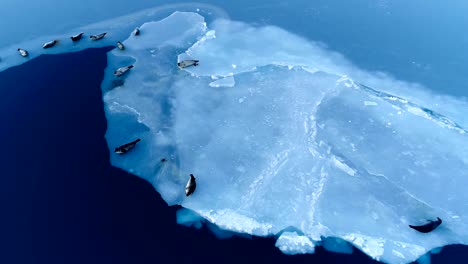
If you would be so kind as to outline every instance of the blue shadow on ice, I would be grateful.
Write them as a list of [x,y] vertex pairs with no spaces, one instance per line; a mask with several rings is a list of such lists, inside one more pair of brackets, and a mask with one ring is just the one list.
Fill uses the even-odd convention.
[[[0,100],[1,146],[0,159],[3,170],[0,185],[0,193],[2,205],[0,263],[202,263],[250,262],[271,263],[371,263],[375,262],[354,247],[352,255],[330,253],[319,247],[313,255],[286,256],[275,247],[273,238],[243,238],[236,236],[221,241],[204,225],[199,229],[176,224],[176,212],[181,206],[168,207],[149,183],[110,165],[109,158],[110,153],[104,138],[106,124],[100,87],[106,65],[106,53],[111,48],[101,48],[59,55],[46,55],[0,73],[1,93]],[[468,261],[468,251],[463,246],[449,246],[433,258],[433,263],[464,262]]]

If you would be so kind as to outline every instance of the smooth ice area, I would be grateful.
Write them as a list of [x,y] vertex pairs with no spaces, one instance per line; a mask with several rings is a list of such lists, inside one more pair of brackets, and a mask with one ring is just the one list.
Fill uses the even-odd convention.
[[[453,243],[468,244],[468,226],[464,220],[468,217],[468,195],[465,189],[468,179],[467,102],[450,97],[432,94],[419,85],[405,83],[380,73],[369,73],[355,67],[340,55],[276,27],[254,27],[238,22],[219,20],[207,25],[199,14],[178,12],[158,22],[146,23],[140,27],[146,32],[137,39],[131,36],[123,43],[129,48],[124,52],[115,49],[108,55],[110,64],[103,85],[105,108],[109,127],[106,136],[110,148],[137,138],[143,141],[127,155],[111,155],[112,164],[146,179],[152,183],[168,204],[181,204],[222,229],[259,236],[279,235],[276,245],[286,254],[313,253],[317,244],[336,252],[350,253],[349,242],[373,258],[390,263],[407,263],[415,260],[434,248]],[[432,233],[422,234],[408,227],[439,216],[444,223]],[[191,172],[197,179],[197,190],[189,197],[185,197],[184,188]],[[189,58],[200,60],[200,66],[179,70],[176,61]],[[112,76],[113,69],[130,64],[136,65],[125,78]],[[181,212],[178,218],[181,223],[198,223],[198,218]]]

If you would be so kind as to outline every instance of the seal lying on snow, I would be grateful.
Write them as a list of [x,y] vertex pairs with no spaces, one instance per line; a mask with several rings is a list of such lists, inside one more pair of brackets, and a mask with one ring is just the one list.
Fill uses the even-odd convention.
[[54,41],[50,41],[43,44],[43,48],[45,49],[50,48],[54,46],[55,46],[56,43],[58,43],[58,40],[52,40]]
[[189,196],[195,191],[196,187],[196,180],[192,173],[191,175],[190,173],[190,177],[186,185],[185,189],[185,193],[187,197]]
[[103,38],[104,38],[104,36],[108,33],[104,32],[106,33],[102,33],[97,35],[92,35],[91,34],[90,39],[94,41],[99,40]]
[[26,57],[30,54],[25,50],[21,48],[19,48],[17,49],[21,56]]
[[78,34],[71,37],[71,40],[75,42],[76,41],[80,41],[78,40],[82,39],[82,37],[84,33],[82,32]]
[[120,50],[124,50],[125,48],[125,46],[119,41],[117,42],[117,46]]
[[177,64],[179,68],[184,68],[194,65],[192,66],[197,66],[199,61],[200,60],[186,60],[182,61],[177,63]]
[[114,75],[118,77],[122,76],[123,75],[129,71],[129,70],[135,66],[131,65],[128,65],[130,66],[121,67],[114,71]]
[[133,148],[134,148],[137,143],[141,141],[140,139],[136,139],[136,140],[125,144],[115,148],[115,153],[120,154],[124,154],[126,153]]
[[423,225],[416,226],[410,225],[409,226],[409,227],[418,231],[422,233],[428,233],[432,231],[438,227],[442,222],[442,220],[438,217],[437,216],[437,220],[434,221],[428,220],[429,222]]

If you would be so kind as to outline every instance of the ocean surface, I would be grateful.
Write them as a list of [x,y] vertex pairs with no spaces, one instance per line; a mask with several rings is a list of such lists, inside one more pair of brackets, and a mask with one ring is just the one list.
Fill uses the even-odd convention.
[[[224,263],[254,262],[265,263],[377,263],[355,248],[352,255],[339,254],[328,252],[318,247],[314,255],[285,256],[275,247],[273,238],[237,237],[220,240],[205,227],[198,229],[177,225],[175,215],[180,206],[168,207],[158,194],[148,182],[110,165],[109,156],[115,154],[108,151],[104,135],[107,128],[100,87],[106,65],[106,53],[112,48],[100,48],[58,55],[43,55],[22,65],[0,72],[1,93],[0,102],[1,141],[2,149],[0,156],[2,171],[0,191],[2,205],[0,263]],[[468,259],[468,246],[448,246],[432,257],[432,263],[466,263]]]

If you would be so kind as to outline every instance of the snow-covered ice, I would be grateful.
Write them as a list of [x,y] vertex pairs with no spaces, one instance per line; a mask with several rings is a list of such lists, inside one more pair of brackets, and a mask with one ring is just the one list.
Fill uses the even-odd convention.
[[288,232],[286,231],[281,234],[277,240],[276,245],[279,249],[287,254],[293,255],[296,254],[304,254],[308,253],[310,254],[315,252],[315,246],[313,242],[307,237],[302,235],[299,235],[295,232]]
[[[112,163],[150,181],[168,204],[179,204],[223,229],[252,235],[267,236],[279,234],[277,245],[286,254],[311,253],[318,244],[332,251],[350,253],[349,242],[375,259],[393,263],[414,261],[431,249],[453,243],[467,243],[468,227],[465,222],[468,196],[463,189],[467,181],[468,149],[465,118],[459,118],[468,112],[468,103],[453,98],[432,95],[422,87],[360,70],[340,55],[276,27],[253,27],[240,22],[217,20],[208,26],[198,14],[178,12],[161,21],[143,24],[141,28],[149,32],[167,32],[142,35],[140,39],[130,38],[123,43],[130,47],[128,52],[113,51],[109,53],[110,71],[128,60],[134,61],[135,69],[120,87],[111,87],[112,77],[108,73],[103,85],[109,129],[106,135],[110,148],[119,143],[137,137],[142,138],[144,143],[128,156],[112,156]],[[437,217],[444,219],[444,224],[430,234],[419,234],[406,225]],[[191,172],[197,177],[198,187],[193,195],[186,198],[182,189]],[[200,65],[179,70],[175,62],[189,58],[200,60]],[[291,227],[297,228],[298,232],[283,231]],[[158,161],[163,157],[170,159],[165,164]],[[426,105],[438,105],[437,112]]]

